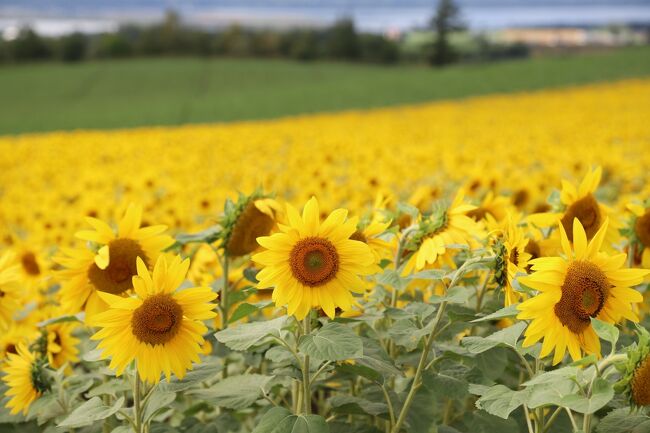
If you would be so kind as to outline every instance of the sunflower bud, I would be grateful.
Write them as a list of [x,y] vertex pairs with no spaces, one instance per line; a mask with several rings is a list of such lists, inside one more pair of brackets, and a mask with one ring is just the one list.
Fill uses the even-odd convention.
[[632,345],[628,350],[626,362],[617,365],[617,369],[621,372],[622,378],[614,385],[614,389],[618,392],[623,394],[627,397],[631,407],[650,406],[650,357],[648,356],[650,352],[650,335],[644,328],[638,327],[638,343]]

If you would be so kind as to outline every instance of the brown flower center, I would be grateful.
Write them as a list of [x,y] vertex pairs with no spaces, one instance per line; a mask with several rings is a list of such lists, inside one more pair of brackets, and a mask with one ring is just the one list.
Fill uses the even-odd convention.
[[592,194],[588,194],[588,195],[576,201],[566,210],[561,222],[570,241],[573,241],[573,222],[574,218],[578,218],[584,229],[589,240],[596,234],[602,223],[602,215],[598,204]]
[[520,208],[524,206],[528,203],[530,196],[527,190],[525,189],[520,189],[515,192],[512,197],[512,202],[516,207]]
[[147,264],[148,260],[141,246],[137,241],[130,239],[115,239],[109,243],[109,266],[105,269],[101,269],[94,263],[88,268],[88,278],[97,290],[113,294],[120,294],[132,288],[132,277],[137,274],[136,260],[138,256]]
[[339,256],[333,244],[327,239],[315,237],[308,237],[300,240],[293,248],[290,254],[290,265],[293,276],[303,284],[312,287],[320,286],[332,280],[337,274],[339,267]]
[[232,256],[242,256],[250,253],[258,248],[257,237],[268,235],[273,227],[274,221],[270,216],[260,211],[253,202],[249,202],[238,218],[233,228],[227,247],[228,254]]
[[476,221],[480,221],[484,219],[489,212],[484,208],[482,207],[476,207],[478,208],[472,210],[468,212],[467,213],[466,215]]
[[561,323],[566,326],[574,333],[580,333],[590,325],[590,318],[597,316],[602,309],[608,296],[611,285],[602,270],[595,264],[585,261],[575,261],[569,265],[562,287],[562,295],[560,301],[555,305],[554,310]]
[[633,374],[631,382],[631,392],[633,401],[639,406],[646,406],[650,405],[650,356],[646,356],[646,358],[638,365]]
[[517,247],[515,247],[510,251],[509,260],[509,261],[515,265],[516,266],[518,266],[519,262],[519,251]]
[[37,261],[34,253],[30,252],[27,252],[21,255],[21,263],[23,268],[25,272],[29,275],[35,276],[40,275],[40,268]]
[[5,348],[5,352],[8,354],[17,354],[17,349],[15,344],[11,343],[9,343]]
[[637,236],[641,242],[645,247],[650,247],[650,209],[642,216],[637,218],[635,225],[635,231]]
[[158,294],[145,299],[141,306],[134,310],[131,322],[132,333],[139,341],[153,345],[163,344],[171,340],[178,332],[181,325],[183,314],[181,306],[168,294]]
[[367,239],[365,235],[361,231],[357,230],[351,235],[349,239],[364,242],[362,243],[367,243]]

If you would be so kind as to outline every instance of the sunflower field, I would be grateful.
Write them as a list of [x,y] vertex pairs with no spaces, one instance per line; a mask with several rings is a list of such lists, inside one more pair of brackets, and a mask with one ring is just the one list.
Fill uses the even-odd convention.
[[223,124],[30,134],[0,137],[0,431],[136,433],[301,433],[650,432],[650,308],[650,79],[633,79],[578,87],[396,107]]

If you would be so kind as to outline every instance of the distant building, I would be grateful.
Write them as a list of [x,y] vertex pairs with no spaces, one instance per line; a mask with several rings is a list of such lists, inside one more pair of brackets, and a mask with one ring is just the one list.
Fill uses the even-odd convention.
[[511,44],[520,43],[536,47],[573,47],[596,46],[616,46],[638,44],[644,43],[645,39],[643,32],[633,30],[626,27],[607,27],[594,29],[576,28],[514,28],[496,31],[493,37],[501,42]]

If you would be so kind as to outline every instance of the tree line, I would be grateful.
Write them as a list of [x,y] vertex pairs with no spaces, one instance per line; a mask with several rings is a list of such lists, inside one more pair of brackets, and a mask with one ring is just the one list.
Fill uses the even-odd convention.
[[72,62],[93,59],[164,56],[214,56],[272,58],[285,58],[303,61],[320,60],[336,60],[386,64],[408,61],[432,64],[438,66],[460,61],[492,60],[496,58],[527,56],[528,48],[521,46],[501,46],[492,44],[481,38],[476,38],[473,51],[465,52],[455,47],[450,41],[450,34],[464,30],[457,8],[452,0],[441,0],[431,23],[432,39],[406,54],[403,40],[390,38],[385,35],[359,32],[351,19],[342,19],[327,28],[317,29],[306,28],[282,31],[267,29],[251,29],[236,25],[217,31],[195,28],[184,25],[176,13],[169,11],[161,23],[146,26],[124,25],[114,32],[94,35],[77,33],[56,37],[42,37],[29,28],[23,28],[14,40],[0,42],[0,62],[5,63],[45,60],[57,60]]

